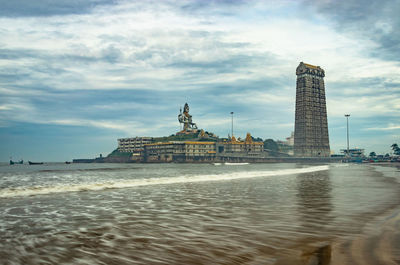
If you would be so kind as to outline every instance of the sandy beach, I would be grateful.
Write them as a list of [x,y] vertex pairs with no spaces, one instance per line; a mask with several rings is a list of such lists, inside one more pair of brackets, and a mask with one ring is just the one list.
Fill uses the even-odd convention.
[[400,175],[397,167],[366,164],[340,164],[316,165],[278,163],[274,164],[249,164],[240,166],[195,164],[124,165],[108,164],[68,165],[62,164],[14,167],[6,166],[0,167],[0,264],[153,264],[157,265],[178,264],[296,265],[352,265],[399,264],[400,228]]

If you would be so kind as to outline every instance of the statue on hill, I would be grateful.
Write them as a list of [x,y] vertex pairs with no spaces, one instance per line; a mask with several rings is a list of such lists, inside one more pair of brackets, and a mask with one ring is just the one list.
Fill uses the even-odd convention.
[[196,132],[197,130],[198,129],[196,124],[192,122],[192,117],[189,113],[189,106],[186,102],[183,110],[183,114],[181,108],[180,113],[178,116],[178,121],[183,124],[183,128],[182,132]]

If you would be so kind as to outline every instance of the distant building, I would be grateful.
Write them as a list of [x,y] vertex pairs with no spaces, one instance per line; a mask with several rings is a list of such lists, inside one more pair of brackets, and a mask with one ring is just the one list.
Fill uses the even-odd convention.
[[217,145],[217,151],[218,155],[241,155],[245,156],[260,155],[263,151],[264,142],[257,142],[253,141],[251,136],[248,132],[246,138],[244,141],[235,140],[237,139],[233,136],[232,136],[231,140],[227,142],[219,142]]
[[120,152],[131,153],[140,153],[144,151],[144,145],[147,144],[152,143],[153,139],[152,137],[135,137],[133,138],[124,138],[118,139],[118,149]]
[[278,148],[279,152],[284,153],[282,154],[287,154],[291,156],[295,155],[294,154],[293,150],[294,142],[294,132],[291,132],[291,136],[287,137],[285,141],[277,140],[276,141]]
[[198,128],[196,124],[192,121],[192,117],[189,113],[189,105],[186,103],[183,110],[181,109],[177,119],[183,125],[183,129],[175,134],[167,137],[144,137],[124,138],[118,139],[118,149],[114,152],[116,156],[129,155],[130,161],[139,162],[212,162],[221,160],[226,161],[232,158],[238,160],[251,156],[254,157],[261,157],[264,149],[264,143],[261,141],[254,141],[249,132],[244,141],[233,137],[228,140],[220,139],[215,135]]
[[330,152],[327,117],[325,91],[324,79],[325,73],[321,67],[308,64],[301,62],[296,70],[297,79],[296,86],[296,104],[295,121],[294,144],[294,155],[300,157],[330,157]]
[[290,136],[286,138],[286,142],[285,143],[290,146],[294,146],[294,132],[291,132],[291,136]]
[[232,137],[231,141],[222,142],[200,141],[177,141],[161,142],[146,144],[144,146],[144,162],[211,162],[218,160],[219,157],[236,157],[259,156],[263,153],[263,142],[254,142],[249,133],[244,141],[239,141]]
[[146,162],[159,161],[164,161],[166,162],[173,161],[175,156],[183,154],[184,148],[184,143],[182,142],[158,142],[160,143],[156,143],[146,144],[144,147],[144,154],[145,160]]
[[364,152],[366,150],[358,148],[353,148],[355,149],[350,149],[348,150],[349,152],[347,153],[347,149],[341,149],[341,153],[345,154],[344,155],[344,156],[348,156],[354,158],[361,158],[365,157]]
[[176,141],[174,142],[164,142],[148,144],[144,146],[145,151],[144,152],[146,162],[170,162],[175,161],[179,162],[196,161],[211,161],[215,158],[216,152],[216,142],[188,141],[180,142]]

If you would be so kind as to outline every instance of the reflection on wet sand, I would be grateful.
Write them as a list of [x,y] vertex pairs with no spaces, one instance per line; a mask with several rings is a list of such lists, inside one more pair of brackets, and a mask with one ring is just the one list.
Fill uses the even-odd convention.
[[[286,254],[282,253],[278,255],[276,265],[300,264],[309,265],[374,265],[379,264],[400,265],[400,208],[395,206],[399,204],[398,190],[393,193],[395,200],[382,202],[376,197],[376,205],[383,204],[374,211],[366,211],[352,217],[354,221],[358,222],[358,226],[341,223],[343,217],[337,216],[334,208],[332,190],[331,171],[324,171],[317,174],[297,175],[297,189],[298,221],[300,225],[298,230],[303,236],[291,245],[292,251]],[[372,180],[391,185],[398,188],[400,175],[395,173],[395,177],[384,175],[371,168],[364,176],[366,182]],[[361,185],[360,190],[354,189],[354,193],[363,192],[365,197],[369,190],[363,190]],[[344,237],[340,235],[345,231],[349,233],[355,233],[353,237]],[[358,196],[350,196],[355,204]],[[374,196],[371,192],[370,199],[374,200]],[[367,229],[364,224],[368,224]]]
[[[332,249],[332,256],[331,265],[351,265],[355,264],[366,265],[384,264],[391,265],[400,265],[400,210],[399,206],[400,202],[399,190],[400,186],[399,182],[400,178],[399,169],[395,170],[387,168],[375,167],[370,170],[371,174],[378,180],[386,185],[390,185],[395,189],[391,190],[382,190],[380,196],[388,195],[392,191],[393,193],[392,200],[384,202],[375,212],[375,215],[364,216],[364,218],[369,218],[369,223],[360,234],[355,237],[335,242]],[[379,197],[375,198],[378,202]],[[364,224],[360,223],[361,228]]]
[[331,191],[332,187],[330,179],[330,171],[323,171],[316,174],[300,174],[296,176],[296,187],[297,191],[296,195],[297,213],[293,221],[298,223],[297,232],[299,236],[291,245],[290,248],[293,251],[278,254],[278,258],[275,264],[280,265],[298,264],[303,265],[313,264],[326,265],[330,264],[332,248],[331,244],[333,240],[330,229],[331,222],[335,218],[330,214],[333,208]]
[[329,171],[323,171],[316,174],[298,175],[297,180],[298,181],[297,185],[298,191],[297,195],[298,199],[297,202],[298,206],[299,218],[305,233],[314,233],[317,231],[321,232],[327,224],[329,224],[333,218],[330,214],[332,210],[333,206],[331,202],[331,191],[332,189],[329,176]]
[[352,239],[345,241],[335,243],[333,247],[331,265],[373,265],[380,264],[393,265],[400,264],[400,212],[393,216],[385,222],[380,225],[379,230],[375,235],[362,234]]
[[298,196],[297,205],[298,203],[299,220],[301,224],[301,228],[305,234],[309,234],[309,239],[304,240],[311,242],[303,251],[301,257],[303,261],[303,264],[318,264],[322,265],[329,264],[331,259],[331,242],[324,234],[328,233],[327,228],[327,224],[330,224],[334,217],[330,215],[333,207],[331,200],[332,198],[331,191],[332,189],[329,175],[330,171],[323,171],[318,174],[298,175],[297,180]]

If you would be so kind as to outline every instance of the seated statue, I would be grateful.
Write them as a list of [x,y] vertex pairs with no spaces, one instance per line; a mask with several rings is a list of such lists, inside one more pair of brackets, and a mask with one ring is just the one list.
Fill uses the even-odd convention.
[[192,122],[192,117],[189,113],[189,105],[186,103],[185,103],[183,112],[182,114],[182,110],[180,110],[180,114],[178,116],[178,121],[181,123],[183,123],[183,131],[187,131],[186,132],[190,131],[197,130],[197,126],[196,124]]

